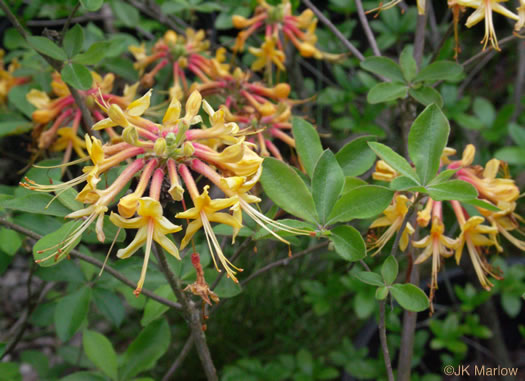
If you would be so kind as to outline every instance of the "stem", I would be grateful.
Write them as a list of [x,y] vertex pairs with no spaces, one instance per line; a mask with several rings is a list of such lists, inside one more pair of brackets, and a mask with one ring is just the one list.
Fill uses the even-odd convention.
[[79,0],[69,15],[66,21],[60,34],[59,43],[59,45],[62,45],[64,37],[68,30],[70,26],[72,18],[79,8],[81,4]]
[[423,56],[424,51],[425,39],[425,32],[428,14],[428,0],[426,3],[426,10],[424,14],[417,16],[417,21],[415,34],[414,47],[414,58],[416,61],[418,67],[420,67]]
[[303,0],[304,4],[313,11],[316,16],[330,29],[343,44],[345,47],[361,61],[363,61],[365,58],[361,52],[348,40],[345,37],[326,16],[315,7],[310,0]]
[[[108,266],[104,267],[104,263],[94,258],[83,254],[76,250],[71,250],[69,254],[72,257],[77,258],[93,265],[100,269],[104,268],[105,271],[132,289],[136,289],[136,284],[119,272]],[[0,216],[0,225],[3,225],[11,229],[27,236],[33,239],[38,240],[43,237],[23,227],[8,221],[4,218]],[[182,309],[182,305],[157,295],[151,291],[143,289],[141,293],[160,303],[175,309],[180,310]]]
[[356,5],[359,18],[363,28],[366,36],[370,44],[375,56],[381,56],[378,46],[373,33],[369,25],[361,0],[355,0]]
[[191,330],[192,337],[200,360],[207,379],[213,381],[217,381],[218,377],[216,371],[206,340],[204,332],[202,328],[202,323],[199,310],[195,306],[192,300],[188,298],[182,289],[180,279],[176,278],[168,264],[163,249],[154,244],[152,248],[159,262],[159,266],[175,295],[182,305],[184,316]]
[[190,336],[187,340],[178,356],[173,364],[167,372],[162,379],[162,381],[168,381],[173,379],[172,377],[176,370],[180,367],[190,351],[193,346],[194,341],[193,340],[193,336]]
[[[99,138],[101,137],[98,131],[92,132],[91,129],[94,123],[90,112],[82,98],[77,90],[71,86],[67,85],[70,92],[82,113],[83,123],[82,128],[83,126],[84,131],[90,135],[94,135]],[[27,41],[28,34],[3,0],[0,0],[0,7],[4,12],[9,20],[26,41]],[[59,72],[62,67],[62,63],[54,60],[46,55],[36,52],[45,59],[52,68]]]
[[385,302],[383,299],[379,304],[379,333],[382,350],[388,379],[390,381],[395,381],[392,368],[388,346],[386,333],[385,314]]

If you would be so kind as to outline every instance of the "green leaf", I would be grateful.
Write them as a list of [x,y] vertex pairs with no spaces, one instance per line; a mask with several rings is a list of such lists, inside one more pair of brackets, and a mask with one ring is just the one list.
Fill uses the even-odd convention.
[[75,63],[85,65],[95,65],[99,63],[105,56],[107,49],[111,42],[104,41],[100,41],[92,44],[88,49],[88,50],[83,53],[77,55],[71,60]]
[[367,96],[367,100],[369,104],[374,104],[391,101],[401,98],[405,98],[408,93],[408,88],[405,84],[397,82],[384,82],[376,85],[368,92]]
[[368,144],[375,153],[395,170],[409,178],[419,185],[421,183],[416,173],[409,163],[400,155],[395,152],[390,148],[383,144],[375,142],[369,142]]
[[72,212],[70,210],[56,200],[49,204],[53,197],[47,194],[37,193],[32,193],[24,196],[8,199],[0,200],[0,207],[8,209],[32,213],[56,216],[62,217]]
[[279,160],[272,158],[266,158],[263,163],[263,171],[260,180],[265,192],[275,204],[287,212],[298,217],[314,223],[317,219],[314,202],[310,192],[300,177],[291,167]]
[[376,289],[375,298],[378,300],[383,300],[387,297],[389,292],[389,288],[385,286],[381,286],[383,287],[379,287]]
[[40,53],[44,54],[47,56],[60,61],[64,61],[68,59],[66,52],[60,47],[55,43],[49,39],[45,37],[39,36],[29,36],[27,39],[29,43],[34,49]]
[[330,213],[328,224],[339,222],[346,222],[356,218],[361,219],[373,217],[385,210],[391,202],[394,192],[387,188],[379,186],[369,185],[365,185],[353,189],[346,193],[337,201],[331,214]]
[[104,0],[80,0],[81,3],[84,8],[91,12],[94,12],[101,8],[104,2]]
[[0,137],[19,134],[26,132],[32,129],[33,125],[26,120],[21,120],[19,121],[10,121],[0,122]]
[[488,202],[482,200],[476,199],[473,199],[469,200],[463,200],[462,203],[468,204],[491,211],[496,212],[500,212],[501,210],[496,206]]
[[141,331],[137,338],[129,346],[124,354],[122,364],[126,364],[122,369],[120,377],[123,380],[129,380],[139,373],[154,367],[158,359],[163,356],[169,347],[171,338],[171,332],[168,324],[165,319],[160,319],[153,322]]
[[432,104],[426,108],[416,119],[411,127],[408,137],[408,150],[410,157],[415,165],[417,173],[422,185],[428,184],[436,175],[440,165],[440,159],[447,142],[450,129],[449,122],[441,110],[437,105]]
[[390,255],[383,263],[381,270],[381,273],[385,284],[388,286],[392,285],[396,279],[398,274],[398,263],[394,256]]
[[426,193],[426,189],[420,185],[416,183],[411,179],[405,176],[400,176],[392,180],[390,184],[390,189],[398,191],[422,192]]
[[431,198],[437,201],[451,200],[464,201],[471,200],[475,199],[478,195],[478,193],[475,187],[469,183],[461,180],[449,180],[438,184],[432,185],[427,186],[426,188]]
[[86,317],[88,312],[91,295],[91,288],[84,286],[76,291],[60,299],[56,306],[55,310],[54,319],[56,332],[61,341],[64,342],[68,341],[77,331]]
[[367,142],[376,139],[372,136],[362,136],[351,141],[340,149],[335,156],[345,175],[346,176],[358,176],[364,173],[371,168],[375,161],[376,157],[375,153],[370,149]]
[[113,380],[118,379],[118,372],[117,355],[110,341],[103,335],[95,331],[85,330],[83,334],[83,348],[86,355],[93,363],[96,367]]
[[11,381],[22,381],[22,376],[19,369],[20,368],[20,364],[19,363],[11,362],[0,362],[0,375],[2,378],[2,380]]
[[[140,322],[142,326],[146,326],[155,320],[161,317],[165,312],[169,310],[169,307],[156,301],[152,299],[148,299],[145,306],[143,316]],[[154,290],[154,293],[159,296],[163,297],[174,302],[177,300],[171,288],[167,283]]]
[[124,305],[120,298],[113,292],[102,288],[95,287],[93,290],[93,300],[97,308],[107,319],[113,323],[115,327],[120,327],[121,324],[125,317],[126,313]]
[[62,68],[61,73],[62,79],[68,84],[79,90],[87,90],[91,88],[93,80],[92,76],[89,70],[84,66],[80,64],[76,63],[68,63]]
[[119,0],[114,0],[110,2],[113,13],[117,19],[119,21],[128,27],[133,27],[138,25],[140,21],[140,15],[138,9],[127,3],[123,1]]
[[416,76],[417,72],[417,64],[413,56],[413,48],[407,45],[401,53],[399,61],[402,72],[404,77],[407,82],[410,82]]
[[525,148],[517,146],[507,146],[509,147],[504,147],[497,150],[495,154],[495,157],[508,163],[508,164],[521,165],[525,164]]
[[427,106],[433,103],[439,106],[439,107],[443,107],[444,102],[442,97],[440,93],[432,87],[427,86],[423,86],[417,89],[409,88],[409,93],[415,100],[425,106]]
[[[70,234],[80,225],[81,221],[70,221],[61,226],[58,230],[44,236],[34,244],[33,249],[33,255],[35,260],[43,260],[38,264],[43,267],[52,266],[66,258],[69,253],[80,241],[81,237],[78,237],[66,250],[62,249],[63,243]],[[57,252],[58,248],[60,248],[61,252]],[[56,256],[51,256],[55,253]]]
[[432,185],[436,184],[441,183],[448,180],[451,177],[457,172],[457,169],[448,169],[439,173],[428,185]]
[[345,182],[342,193],[343,195],[347,193],[351,190],[360,186],[367,185],[368,185],[367,182],[357,177],[352,177],[350,176],[345,178]]
[[414,79],[414,81],[440,81],[438,80],[451,81],[458,80],[463,72],[463,67],[455,62],[451,61],[441,60],[443,61],[436,61],[425,67],[418,73]]
[[0,251],[1,251],[10,256],[14,255],[22,245],[22,240],[17,232],[3,227],[0,230]]
[[332,229],[330,238],[334,244],[336,252],[344,259],[348,261],[358,261],[366,256],[366,247],[363,239],[360,233],[356,229],[351,226],[345,225],[341,225]]
[[396,284],[391,287],[390,291],[392,295],[399,304],[403,308],[410,311],[417,312],[423,311],[429,307],[429,300],[426,294],[419,288],[412,284]]
[[296,145],[296,149],[302,164],[310,177],[312,177],[316,162],[323,152],[321,142],[318,133],[312,125],[303,119],[295,116],[292,120],[292,130]]
[[387,78],[393,81],[404,82],[405,80],[402,72],[398,64],[392,60],[388,58],[384,57],[377,57],[368,57],[360,63],[361,68],[362,68],[373,73]]
[[77,24],[69,30],[68,30],[64,37],[63,44],[64,49],[68,57],[70,58],[79,53],[83,45],[84,37],[84,33],[82,27],[78,24]]
[[81,371],[82,372],[77,372],[70,374],[65,377],[61,378],[60,381],[108,381],[105,377],[98,373],[93,372]]
[[315,167],[312,179],[312,193],[320,223],[324,224],[344,186],[345,179],[344,174],[336,159],[335,155],[328,149],[326,149],[319,159]]
[[362,271],[354,274],[355,277],[362,282],[370,285],[377,286],[384,286],[384,282],[380,275],[376,273],[368,271]]

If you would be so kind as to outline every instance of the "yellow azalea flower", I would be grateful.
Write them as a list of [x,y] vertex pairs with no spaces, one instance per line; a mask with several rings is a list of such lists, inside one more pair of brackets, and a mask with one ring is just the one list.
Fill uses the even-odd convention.
[[181,250],[188,245],[194,235],[199,229],[204,228],[205,234],[216,269],[220,271],[218,267],[216,258],[219,260],[230,278],[236,282],[238,282],[235,276],[235,271],[231,268],[242,271],[233,265],[224,255],[211,226],[210,222],[215,222],[225,224],[231,226],[235,229],[240,229],[242,226],[238,220],[231,215],[221,211],[234,205],[238,201],[234,197],[222,199],[210,199],[208,192],[209,186],[205,186],[203,192],[197,197],[193,198],[194,207],[183,212],[177,213],[176,218],[194,220],[187,226],[185,235],[181,243]]
[[508,18],[519,21],[519,17],[500,4],[508,0],[457,0],[456,3],[461,6],[475,8],[475,10],[468,18],[465,25],[470,28],[485,19],[485,36],[481,42],[483,45],[484,50],[490,40],[492,47],[496,50],[500,50],[497,39],[493,23],[493,12],[499,13]]
[[481,285],[487,290],[490,290],[493,285],[488,279],[486,275],[487,273],[498,279],[498,276],[493,273],[490,266],[479,251],[479,247],[484,246],[490,246],[495,245],[495,236],[498,231],[497,227],[483,225],[484,218],[480,216],[474,216],[465,221],[464,213],[458,201],[451,201],[451,204],[456,214],[461,229],[461,233],[458,239],[459,241],[456,251],[455,256],[457,264],[459,265],[465,244],[467,245],[467,249],[472,263]]
[[375,171],[372,173],[372,177],[374,180],[385,181],[389,182],[393,180],[400,175],[397,171],[396,171],[389,165],[384,161],[379,159],[376,163]]
[[[418,241],[412,242],[412,245],[417,248],[425,248],[413,263],[418,264],[425,262],[428,258],[432,257],[432,275],[430,295],[430,301],[432,301],[435,291],[438,287],[437,275],[440,268],[441,257],[448,258],[454,254],[453,250],[457,248],[459,244],[459,240],[446,237],[444,234],[444,226],[440,218],[434,217],[432,224],[431,231],[429,235]],[[433,307],[431,303],[431,310],[433,313]]]
[[118,210],[120,215],[125,218],[131,218],[135,213],[139,204],[139,200],[144,193],[148,185],[153,172],[159,161],[156,159],[151,159],[148,163],[144,169],[137,185],[134,191],[126,195],[121,198],[118,204]]
[[430,221],[433,207],[434,205],[434,201],[429,197],[426,204],[425,208],[417,213],[417,221],[418,225],[422,227],[426,227]]
[[139,280],[134,294],[138,296],[142,290],[146,275],[147,268],[153,242],[154,240],[158,243],[169,253],[180,260],[179,252],[176,246],[166,235],[180,231],[181,227],[172,223],[164,216],[162,207],[158,201],[149,197],[143,197],[138,200],[139,205],[137,211],[139,216],[134,218],[126,219],[115,213],[111,213],[110,219],[113,224],[121,228],[130,229],[138,229],[135,237],[131,243],[125,248],[118,250],[117,255],[120,258],[128,258],[136,252],[141,247],[146,243],[144,262]]
[[[409,201],[407,197],[403,195],[396,195],[392,204],[385,209],[384,216],[378,218],[371,224],[370,229],[389,226],[388,228],[381,237],[376,240],[369,245],[368,250],[375,250],[372,255],[374,255],[381,251],[386,244],[401,227],[403,221],[408,210],[407,204]],[[401,236],[399,243],[400,248],[403,252],[408,245],[409,240],[409,236],[413,234],[414,230],[410,223],[407,223],[406,227]]]
[[[378,11],[381,11],[389,9],[402,2],[400,1],[402,0],[393,0],[385,4],[381,2],[379,6],[379,7],[373,9],[366,12],[367,13]],[[417,0],[417,4],[418,12],[419,15],[424,15],[425,12],[426,0]]]
[[275,49],[275,40],[272,38],[267,38],[263,43],[260,48],[256,48],[250,47],[248,51],[258,58],[252,63],[251,67],[253,71],[258,71],[264,68],[270,73],[272,63],[276,65],[279,70],[285,71],[284,63],[285,59],[285,56],[283,52]]
[[[501,211],[494,212],[481,208],[477,208],[480,212],[491,224],[491,226],[496,228],[498,232],[502,234],[506,238],[515,246],[521,250],[525,251],[525,241],[520,240],[510,233],[510,231],[517,231],[521,233],[519,229],[519,221],[522,221],[522,218],[514,212],[517,202],[499,201],[497,206]],[[499,252],[503,252],[503,249],[497,240],[496,236],[494,236],[494,244]]]
[[125,128],[129,126],[134,125],[138,122],[138,118],[149,108],[152,90],[151,88],[147,93],[140,98],[130,103],[125,110],[122,110],[119,105],[115,104],[107,105],[100,105],[103,110],[108,114],[108,118],[103,119],[94,124],[92,128],[96,130],[99,130],[110,127],[120,126]]
[[51,151],[56,152],[66,150],[70,143],[73,149],[80,158],[86,157],[85,148],[86,150],[86,145],[85,141],[78,136],[76,130],[71,127],[62,127],[57,132],[59,137],[53,144],[50,148]]

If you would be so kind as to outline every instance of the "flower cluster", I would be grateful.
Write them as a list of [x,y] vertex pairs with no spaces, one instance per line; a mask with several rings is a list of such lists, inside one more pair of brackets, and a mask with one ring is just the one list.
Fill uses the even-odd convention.
[[[467,205],[456,200],[446,201],[436,201],[427,196],[425,207],[417,213],[417,224],[422,228],[430,226],[430,233],[422,239],[411,242],[414,247],[424,249],[414,263],[419,264],[432,257],[431,299],[437,286],[437,276],[442,258],[454,256],[458,265],[465,250],[468,254],[471,262],[483,288],[490,290],[493,285],[489,280],[488,274],[499,280],[499,276],[485,258],[488,247],[495,247],[498,252],[504,251],[499,240],[500,234],[521,250],[525,250],[525,242],[517,238],[513,233],[523,234],[519,225],[522,219],[515,211],[519,190],[514,181],[506,177],[497,177],[503,165],[498,159],[492,159],[483,167],[473,164],[476,148],[472,145],[467,145],[460,160],[451,161],[449,157],[456,151],[446,147],[441,159],[442,171],[448,170],[454,172],[453,176],[474,186],[478,193],[479,204]],[[383,248],[393,235],[403,227],[403,222],[409,209],[408,204],[414,201],[401,194],[396,194],[392,204],[384,211],[384,215],[373,222],[370,228],[389,227],[379,238],[370,239],[369,249],[378,252]],[[443,219],[443,203],[447,203],[453,211],[460,229],[459,235],[455,238],[445,236],[445,225]],[[400,175],[381,159],[376,164],[376,170],[373,175],[375,180],[390,181]],[[400,249],[405,251],[415,228],[408,221],[400,238]]]
[[[135,293],[139,295],[144,283],[149,259],[154,241],[175,257],[180,259],[178,247],[168,236],[179,231],[183,228],[171,222],[165,215],[161,197],[164,183],[168,185],[167,193],[172,201],[180,201],[185,209],[184,194],[186,190],[194,206],[174,215],[178,219],[189,221],[179,248],[184,249],[199,230],[203,228],[217,271],[224,269],[229,277],[236,282],[235,272],[241,270],[233,265],[224,254],[212,228],[212,223],[226,224],[233,228],[233,241],[243,225],[243,212],[282,242],[287,242],[274,232],[273,228],[299,234],[307,233],[284,225],[270,219],[254,207],[261,200],[250,192],[260,178],[262,158],[253,150],[253,144],[248,142],[236,123],[226,121],[224,110],[214,110],[195,90],[187,99],[183,117],[181,104],[176,98],[172,99],[161,121],[157,123],[145,118],[145,114],[150,105],[151,89],[146,94],[124,107],[112,97],[105,97],[101,94],[97,102],[107,117],[100,120],[92,127],[95,131],[113,129],[118,137],[105,144],[95,137],[86,136],[85,145],[92,165],[84,166],[82,175],[65,183],[48,185],[38,184],[28,179],[22,185],[35,191],[60,193],[74,186],[84,184],[76,199],[85,204],[85,208],[69,214],[67,218],[80,220],[79,224],[59,246],[50,248],[51,253],[41,261],[56,258],[73,247],[93,222],[100,242],[106,240],[103,227],[105,217],[118,195],[135,177],[139,178],[134,190],[118,200],[117,211],[110,211],[109,220],[119,228],[138,230],[130,245],[116,252],[119,258],[128,258],[140,248],[145,246],[145,254],[142,272]],[[101,175],[123,163],[125,168],[111,185],[101,190]],[[199,192],[194,173],[204,177],[225,195],[221,198],[211,198],[208,184]],[[201,295],[213,295],[203,291],[202,280],[198,288],[189,288]],[[210,121],[206,127],[199,113],[202,108]],[[122,129],[118,134],[116,128]]]
[[254,71],[265,69],[270,75],[274,64],[278,70],[285,71],[284,63],[286,59],[285,50],[286,41],[291,41],[302,57],[321,59],[338,60],[340,56],[321,51],[316,47],[317,39],[315,32],[317,24],[317,20],[311,10],[307,9],[297,16],[292,14],[291,2],[286,0],[274,7],[263,0],[258,0],[259,4],[256,8],[253,17],[248,18],[238,15],[232,17],[233,26],[242,30],[238,33],[233,50],[238,53],[244,50],[246,41],[249,37],[259,30],[264,30],[264,39],[259,48],[248,48],[249,52],[257,58],[251,66]]
[[12,60],[10,64],[6,68],[4,65],[3,58],[5,53],[4,50],[0,49],[0,105],[4,105],[6,101],[9,90],[14,87],[25,83],[29,81],[31,77],[23,77],[15,76],[14,73],[20,66],[19,62],[15,59]]

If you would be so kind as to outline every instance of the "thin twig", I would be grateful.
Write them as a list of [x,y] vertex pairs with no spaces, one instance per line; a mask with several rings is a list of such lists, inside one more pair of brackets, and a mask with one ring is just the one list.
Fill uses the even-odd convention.
[[252,273],[249,277],[245,279],[241,282],[241,286],[244,286],[246,283],[264,273],[276,267],[288,265],[290,261],[291,261],[312,253],[319,249],[327,246],[329,242],[324,242],[317,245],[313,246],[298,253],[293,255],[294,256],[284,258],[273,262]]
[[392,368],[388,346],[386,333],[385,314],[385,300],[379,301],[379,333],[380,339],[387,375],[389,381],[395,381]]
[[199,311],[195,306],[194,302],[184,293],[181,282],[174,274],[171,270],[165,256],[163,249],[154,244],[152,248],[159,262],[159,266],[175,295],[182,305],[185,318],[190,328],[195,346],[204,371],[209,381],[217,381],[218,377],[216,371],[206,340]]
[[375,56],[382,56],[379,49],[376,40],[368,22],[361,0],[355,0],[358,15],[364,31],[366,36],[373,51]]
[[303,0],[304,4],[313,11],[316,16],[330,29],[343,44],[345,47],[361,61],[363,61],[365,58],[361,52],[348,40],[345,37],[326,16],[315,7],[310,0]]
[[[481,50],[481,51],[473,56],[462,63],[460,64],[465,67],[471,64],[472,63],[477,62],[480,58],[494,50],[490,46],[489,48]],[[504,46],[508,43],[518,38],[514,35],[509,35],[511,36],[506,37],[499,41],[499,45],[501,49]]]
[[[184,28],[187,26],[184,22],[182,26],[179,25],[172,19],[158,10],[151,9],[149,6],[142,1],[134,0],[128,0],[128,3],[146,15],[158,21],[162,24],[174,30],[179,33],[184,33]],[[181,20],[177,20],[180,22]]]
[[79,0],[69,15],[67,19],[65,24],[63,26],[59,39],[59,45],[62,45],[65,35],[69,29],[70,25],[71,25],[71,21],[74,15],[78,10],[81,5],[80,1]]
[[[33,232],[23,227],[8,221],[4,218],[0,216],[0,225],[3,225],[13,230],[23,234],[33,239],[38,240],[43,237],[38,234]],[[141,293],[160,303],[175,309],[180,310],[182,309],[182,305],[157,295],[151,291],[146,289],[142,289]],[[105,271],[117,279],[131,288],[136,289],[136,283],[135,283],[116,270],[108,266],[105,266]],[[103,267],[103,262],[100,261],[94,258],[83,254],[76,250],[73,250],[68,254],[72,257],[77,258],[98,267],[99,269]]]
[[426,9],[423,15],[418,15],[417,20],[414,43],[414,48],[413,55],[418,67],[420,67],[424,53],[426,27],[428,14],[428,3],[430,2],[425,2],[426,6]]
[[184,345],[181,351],[177,357],[172,365],[162,379],[162,381],[167,381],[172,380],[172,376],[176,371],[182,364],[185,359],[193,346],[193,336],[190,335]]
[[[94,123],[90,112],[78,91],[70,85],[67,85],[69,90],[82,114],[83,123],[82,127],[86,133],[100,136],[99,131],[92,132],[91,128]],[[9,20],[26,41],[28,37],[27,33],[20,23],[17,18],[3,0],[0,0],[0,7],[4,12]],[[36,52],[45,59],[52,68],[59,72],[61,71],[62,63],[51,58],[39,52]]]
[[[61,18],[63,19],[47,20],[31,20],[27,21],[26,25],[30,27],[52,27],[61,26],[67,23],[70,18]],[[98,13],[92,12],[94,13],[88,13],[81,16],[71,18],[70,22],[75,24],[80,23],[91,21],[104,20],[107,16]]]

